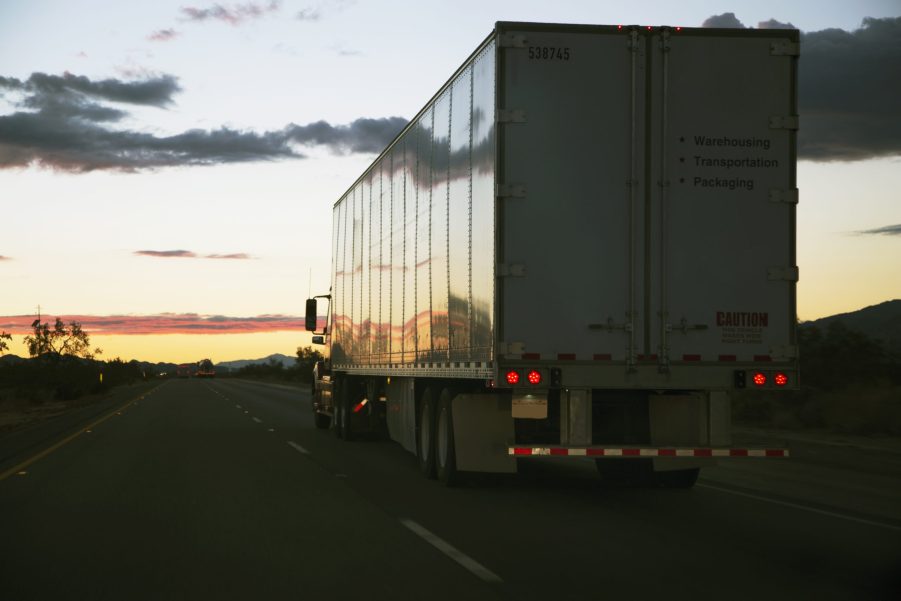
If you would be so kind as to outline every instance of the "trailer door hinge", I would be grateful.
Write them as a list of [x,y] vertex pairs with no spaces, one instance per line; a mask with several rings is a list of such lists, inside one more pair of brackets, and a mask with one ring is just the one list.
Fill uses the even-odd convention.
[[800,44],[786,40],[781,40],[779,41],[775,41],[770,44],[770,54],[773,56],[800,56]]
[[526,198],[526,186],[523,184],[497,184],[496,189],[496,197],[501,198]]
[[497,264],[497,273],[498,277],[522,277],[526,275],[525,265],[521,264]]
[[527,47],[528,41],[524,35],[512,33],[504,33],[499,36],[498,41],[500,48],[523,48]]
[[524,109],[498,109],[497,114],[497,123],[526,123],[526,113]]
[[770,267],[768,270],[768,280],[775,281],[784,281],[797,282],[799,279],[799,268],[796,266],[792,266],[788,267]]
[[799,195],[797,187],[790,189],[770,189],[769,194],[769,200],[775,203],[798,204],[799,200]]
[[799,117],[796,115],[784,115],[782,116],[771,116],[769,119],[769,129],[776,129],[799,130]]

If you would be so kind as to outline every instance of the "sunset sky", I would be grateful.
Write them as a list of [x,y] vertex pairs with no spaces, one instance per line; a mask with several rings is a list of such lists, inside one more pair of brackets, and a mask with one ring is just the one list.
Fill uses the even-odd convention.
[[389,140],[423,106],[499,20],[608,24],[774,27],[792,25],[802,31],[798,188],[799,317],[805,321],[901,297],[901,4],[898,0],[742,1],[439,1],[289,0],[210,3],[202,0],[115,2],[107,0],[1,0],[0,5],[0,330],[13,333],[12,354],[28,355],[20,342],[39,307],[43,316],[79,320],[108,358],[182,362],[211,357],[215,362],[293,352],[311,340],[301,327],[304,298],[329,289],[331,206]]

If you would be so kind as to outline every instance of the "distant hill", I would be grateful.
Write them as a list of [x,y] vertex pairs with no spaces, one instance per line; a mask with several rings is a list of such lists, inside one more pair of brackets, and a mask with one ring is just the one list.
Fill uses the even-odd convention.
[[848,313],[839,314],[812,321],[802,323],[801,327],[813,325],[823,329],[827,328],[831,323],[841,321],[848,329],[857,331],[875,339],[882,340],[887,349],[901,353],[901,300],[896,299]]
[[296,365],[296,358],[292,356],[288,356],[280,353],[275,353],[266,357],[257,359],[227,361],[218,363],[214,366],[218,369],[223,367],[232,370],[240,369],[249,365],[268,363],[273,360],[281,364],[286,368],[292,367]]

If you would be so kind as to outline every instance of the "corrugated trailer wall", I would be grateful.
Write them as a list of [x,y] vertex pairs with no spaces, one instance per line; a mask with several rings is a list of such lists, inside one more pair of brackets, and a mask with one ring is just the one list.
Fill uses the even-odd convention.
[[484,368],[493,358],[494,322],[495,148],[495,42],[488,42],[456,75],[334,207],[334,239],[331,328],[333,337],[332,366],[353,371],[379,366],[442,371],[454,376],[455,370]]

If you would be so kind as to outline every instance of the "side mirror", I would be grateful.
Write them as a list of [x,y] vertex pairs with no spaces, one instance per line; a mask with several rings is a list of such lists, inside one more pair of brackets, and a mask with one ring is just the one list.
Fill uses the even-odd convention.
[[324,336],[313,336],[312,339],[312,343],[318,345],[323,345],[325,344],[325,340]]
[[306,300],[305,323],[305,329],[312,332],[316,330],[317,322],[317,302],[315,298]]

